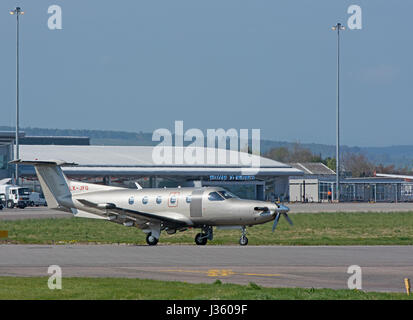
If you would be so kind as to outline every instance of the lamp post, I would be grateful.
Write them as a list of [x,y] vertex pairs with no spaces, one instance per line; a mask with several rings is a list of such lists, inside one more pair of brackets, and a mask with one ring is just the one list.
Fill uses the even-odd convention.
[[[16,130],[15,145],[16,143],[15,159],[19,159],[19,16],[24,14],[24,10],[23,12],[20,7],[16,7],[15,9],[10,11],[11,16],[12,15],[16,15],[16,23],[17,21],[16,28]],[[18,184],[19,173],[18,170],[18,166],[16,163],[15,170],[15,183]]]
[[340,90],[339,84],[340,76],[339,78],[340,70],[340,31],[345,30],[345,27],[341,23],[337,23],[336,25],[332,27],[332,31],[337,31],[337,86],[336,93],[337,91],[336,110],[336,189],[335,196],[336,194],[336,199],[339,203],[340,197],[340,139],[339,124],[340,126],[339,119],[339,88]]

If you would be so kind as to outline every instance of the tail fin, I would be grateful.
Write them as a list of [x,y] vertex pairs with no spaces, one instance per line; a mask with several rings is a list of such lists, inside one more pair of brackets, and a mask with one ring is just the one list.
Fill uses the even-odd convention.
[[19,159],[9,162],[12,164],[34,165],[35,169],[49,208],[56,209],[62,209],[74,207],[71,197],[68,181],[61,169],[60,166],[65,165],[75,165],[72,163],[68,163],[59,160],[55,161],[24,161]]

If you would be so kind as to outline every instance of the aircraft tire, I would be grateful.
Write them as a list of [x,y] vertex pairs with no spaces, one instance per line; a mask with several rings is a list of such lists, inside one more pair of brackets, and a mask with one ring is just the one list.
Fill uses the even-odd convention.
[[158,239],[154,237],[153,237],[151,233],[148,233],[146,239],[147,244],[151,246],[153,246],[157,244],[159,240],[160,239]]
[[239,241],[240,245],[243,246],[247,245],[248,243],[248,238],[245,236],[241,236],[240,240]]
[[205,235],[206,234],[198,233],[195,238],[195,243],[198,245],[206,245],[207,241],[207,237],[206,239]]

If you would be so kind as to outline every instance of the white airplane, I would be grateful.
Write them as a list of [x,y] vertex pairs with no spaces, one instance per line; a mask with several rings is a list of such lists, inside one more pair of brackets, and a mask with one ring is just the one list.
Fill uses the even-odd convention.
[[196,245],[205,245],[208,240],[213,240],[213,226],[232,227],[236,226],[243,230],[239,244],[247,246],[246,227],[264,223],[274,220],[272,232],[276,227],[282,214],[292,226],[292,222],[288,216],[289,208],[283,205],[264,201],[241,199],[224,189],[217,187],[187,188],[144,188],[133,189],[87,183],[70,180],[66,177],[61,169],[62,165],[75,165],[60,160],[44,161],[30,161],[16,160],[9,163],[16,164],[34,165],[35,169],[49,208],[70,212],[76,217],[103,219],[128,226],[133,226],[141,229],[147,234],[146,241],[148,245],[157,245],[162,230],[172,234],[192,228],[200,228],[202,231],[196,235],[195,240]]

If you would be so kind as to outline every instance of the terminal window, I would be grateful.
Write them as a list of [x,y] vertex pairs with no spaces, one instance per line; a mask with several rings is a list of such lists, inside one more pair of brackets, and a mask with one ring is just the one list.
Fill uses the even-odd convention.
[[0,169],[7,169],[7,156],[5,155],[0,155]]

